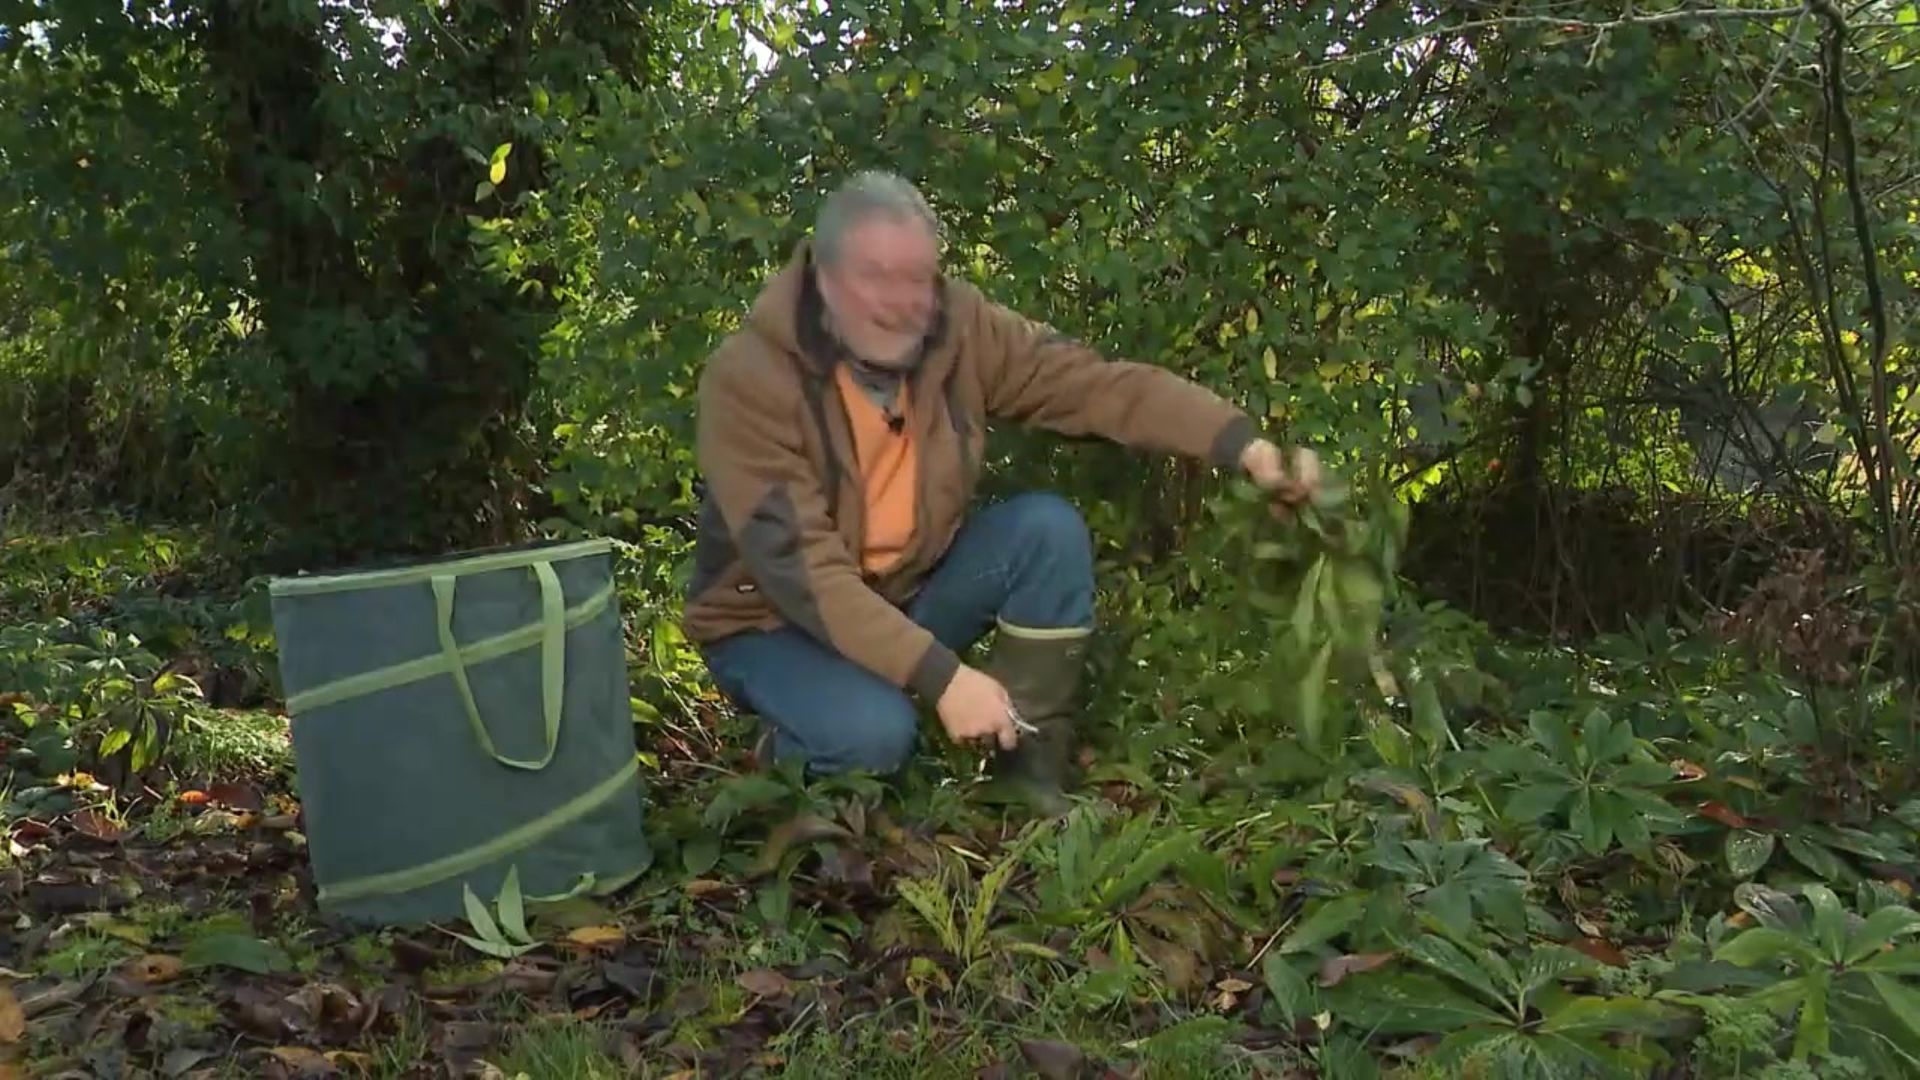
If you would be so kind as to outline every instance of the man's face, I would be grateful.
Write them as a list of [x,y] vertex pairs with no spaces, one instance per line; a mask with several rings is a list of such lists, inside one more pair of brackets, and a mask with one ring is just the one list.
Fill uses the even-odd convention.
[[861,221],[847,232],[834,265],[820,265],[819,284],[830,313],[834,332],[860,358],[877,366],[902,367],[912,362],[922,339],[930,332],[937,307],[938,251],[933,231],[917,219],[877,216]]

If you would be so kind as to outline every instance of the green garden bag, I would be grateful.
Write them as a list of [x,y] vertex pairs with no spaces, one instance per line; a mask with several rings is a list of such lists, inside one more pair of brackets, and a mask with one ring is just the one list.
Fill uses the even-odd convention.
[[623,637],[613,581],[610,541],[511,546],[425,563],[328,575],[273,578],[269,590],[317,900],[323,916],[360,924],[405,925],[462,917],[466,888],[491,905],[511,869],[526,899],[613,891],[637,878],[651,860],[643,829],[644,786],[633,731]]

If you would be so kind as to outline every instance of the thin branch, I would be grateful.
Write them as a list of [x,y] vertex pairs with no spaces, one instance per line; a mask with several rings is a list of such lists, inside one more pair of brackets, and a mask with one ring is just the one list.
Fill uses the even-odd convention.
[[1890,564],[1898,569],[1902,560],[1902,547],[1891,502],[1894,456],[1889,432],[1890,406],[1886,362],[1891,349],[1887,313],[1869,215],[1859,175],[1857,147],[1841,75],[1845,50],[1846,21],[1831,0],[1814,0],[1816,7],[1829,24],[1828,46],[1828,90],[1841,152],[1848,198],[1853,214],[1857,243],[1861,249],[1872,339],[1870,370],[1873,415],[1864,418],[1875,426],[1879,460],[1879,485],[1875,493],[1886,535],[1882,538]]
[[1809,15],[1810,6],[1803,3],[1787,40],[1781,47],[1778,59],[1754,97],[1725,123],[1736,124],[1741,122],[1767,99],[1797,47],[1799,34]]
[[1615,19],[1596,21],[1548,15],[1516,15],[1472,20],[1447,26],[1435,27],[1373,48],[1334,57],[1303,68],[1308,71],[1391,52],[1433,38],[1485,29],[1530,25],[1554,27],[1570,31],[1583,31],[1603,35],[1625,27],[1654,25],[1688,21],[1760,21],[1785,19],[1803,10],[1804,5],[1764,8],[1714,8],[1686,9],[1648,14],[1628,14]]

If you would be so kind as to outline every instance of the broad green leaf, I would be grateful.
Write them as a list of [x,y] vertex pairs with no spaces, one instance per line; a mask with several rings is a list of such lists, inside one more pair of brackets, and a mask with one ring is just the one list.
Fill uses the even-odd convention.
[[1881,950],[1895,940],[1920,932],[1920,911],[1901,905],[1887,905],[1876,910],[1850,935],[1844,959],[1847,964],[1856,964]]
[[1800,979],[1803,985],[1793,1050],[1794,1060],[1804,1061],[1815,1056],[1825,1057],[1830,1051],[1831,1025],[1829,1015],[1829,994],[1832,978],[1828,970],[1819,968],[1810,971]]
[[1790,832],[1783,836],[1783,843],[1788,853],[1803,865],[1827,881],[1849,881],[1853,876],[1840,858],[1827,848]]
[[1677,1010],[1657,1002],[1633,998],[1606,998],[1590,996],[1574,996],[1549,1013],[1541,1023],[1541,1030],[1574,1035],[1589,1035],[1627,1031],[1654,1032],[1675,1020],[1679,1014]]
[[248,935],[232,933],[214,933],[193,940],[181,954],[182,961],[187,968],[226,967],[261,975],[271,975],[292,970],[292,961],[278,945]]
[[1509,799],[1503,811],[1503,816],[1510,821],[1517,823],[1529,823],[1537,821],[1561,806],[1575,791],[1574,785],[1557,783],[1536,783],[1517,789]]
[[128,745],[132,739],[132,731],[127,728],[116,728],[108,733],[101,741],[97,752],[100,757],[107,757],[116,753]]
[[1598,707],[1589,711],[1582,724],[1581,742],[1590,764],[1597,765],[1623,758],[1632,751],[1633,733],[1629,724],[1615,719]]
[[1483,1000],[1491,1004],[1505,1002],[1506,996],[1495,984],[1489,972],[1460,946],[1434,934],[1424,934],[1407,949],[1407,955],[1428,965],[1473,988],[1484,996]]
[[1726,834],[1724,853],[1729,870],[1736,878],[1749,878],[1759,871],[1771,857],[1775,849],[1776,839],[1772,833],[1762,833],[1747,829],[1732,829]]
[[1870,973],[1866,976],[1887,1008],[1913,1036],[1920,1037],[1920,992],[1911,985],[1891,976],[1878,973]]
[[1384,978],[1353,979],[1342,983],[1340,989],[1353,991],[1340,999],[1346,1004],[1341,1017],[1354,1028],[1378,1035],[1422,1035],[1453,1031],[1475,1024],[1505,1026],[1509,1022],[1503,1015],[1467,996],[1436,976],[1418,972],[1392,975]]
[[1609,774],[1612,784],[1620,786],[1645,787],[1665,783],[1672,780],[1674,776],[1672,767],[1664,763],[1651,761],[1632,761],[1618,767]]
[[721,846],[719,838],[709,834],[702,834],[684,843],[681,849],[683,870],[690,876],[698,877],[711,871],[718,862],[721,854]]
[[1594,793],[1590,790],[1582,790],[1574,797],[1568,823],[1579,838],[1583,847],[1589,854],[1598,855],[1605,853],[1611,841],[1611,827],[1597,812]]
[[1451,931],[1464,936],[1472,930],[1473,898],[1466,884],[1456,880],[1444,883],[1421,894],[1419,903]]
[[1328,942],[1355,924],[1364,913],[1368,897],[1364,893],[1347,894],[1325,901],[1300,923],[1279,947],[1278,951],[1284,955],[1308,951]]
[[1854,970],[1894,975],[1920,976],[1920,943],[1909,943],[1895,947],[1892,951],[1877,954],[1857,965]]
[[1825,956],[1832,962],[1839,962],[1843,959],[1846,936],[1846,912],[1839,899],[1830,888],[1822,884],[1812,883],[1803,887],[1804,894],[1813,906],[1813,934]]
[[1543,711],[1535,711],[1529,718],[1529,726],[1534,736],[1542,745],[1555,763],[1563,767],[1572,767],[1577,761],[1574,737],[1570,727],[1564,717]]
[[1317,1000],[1316,994],[1303,974],[1297,971],[1281,953],[1271,949],[1263,959],[1262,969],[1265,983],[1275,1003],[1280,1007],[1287,1022],[1292,1024],[1311,1014]]
[[1821,964],[1822,959],[1812,943],[1795,934],[1771,927],[1760,926],[1747,929],[1723,944],[1714,952],[1714,959],[1746,967],[1775,963],[1790,958],[1797,960],[1802,967]]

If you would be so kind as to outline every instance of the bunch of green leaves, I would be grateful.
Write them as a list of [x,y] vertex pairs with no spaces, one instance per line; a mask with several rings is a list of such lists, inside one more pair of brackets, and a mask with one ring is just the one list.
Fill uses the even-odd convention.
[[1447,1075],[1493,1075],[1516,1078],[1575,1076],[1642,1077],[1668,1056],[1655,1039],[1671,1032],[1684,1015],[1673,1006],[1650,1000],[1583,993],[1576,986],[1597,976],[1598,963],[1576,951],[1547,943],[1513,953],[1470,937],[1428,933],[1405,944],[1403,953],[1421,967],[1413,971],[1384,971],[1349,979],[1327,997],[1345,1023],[1377,1035],[1444,1035],[1429,1059]]
[[1500,813],[1507,824],[1529,830],[1545,827],[1550,838],[1561,827],[1568,828],[1584,854],[1597,857],[1617,843],[1637,856],[1648,853],[1655,830],[1673,827],[1684,819],[1659,791],[1674,779],[1673,766],[1655,757],[1650,747],[1637,738],[1630,722],[1612,717],[1605,709],[1594,705],[1583,713],[1577,731],[1565,714],[1538,709],[1528,719],[1529,740],[1520,743],[1496,737],[1479,755],[1494,775],[1504,777],[1513,787]]
[[1904,902],[1879,902],[1865,917],[1847,908],[1832,890],[1819,882],[1801,885],[1798,896],[1748,882],[1736,888],[1735,898],[1747,927],[1735,930],[1735,920],[1717,915],[1709,929],[1712,962],[1692,964],[1675,973],[1666,995],[1677,1002],[1696,1003],[1702,994],[1738,992],[1742,999],[1783,1019],[1793,1018],[1791,1060],[1810,1063],[1840,1055],[1869,1063],[1875,1076],[1911,1075],[1920,1068],[1920,946],[1920,913]]
[[1274,702],[1303,745],[1324,756],[1333,756],[1350,732],[1327,707],[1330,686],[1343,679],[1370,678],[1382,670],[1378,652],[1386,606],[1397,591],[1396,574],[1408,531],[1408,508],[1388,490],[1374,485],[1356,489],[1337,477],[1330,479],[1311,502],[1276,515],[1270,498],[1247,482],[1236,480],[1215,504],[1216,518],[1229,537],[1225,562],[1242,568],[1241,584],[1251,616],[1237,644],[1251,652],[1252,672],[1245,676],[1250,705],[1258,715]]

